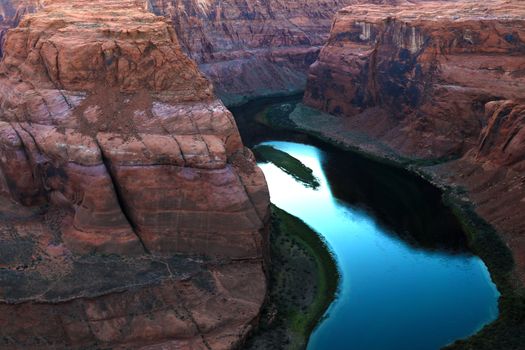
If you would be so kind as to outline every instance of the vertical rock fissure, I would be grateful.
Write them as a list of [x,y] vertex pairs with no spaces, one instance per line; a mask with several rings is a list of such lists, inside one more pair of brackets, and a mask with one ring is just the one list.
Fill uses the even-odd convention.
[[183,152],[180,144],[176,137],[170,133],[162,122],[159,123],[159,124],[169,137],[174,140],[174,141],[177,145],[178,146],[180,151],[181,157],[184,163],[184,165],[188,163],[187,162],[185,156]]
[[[206,339],[202,330],[200,326],[199,326],[192,313],[189,309],[185,304],[183,301],[182,304],[181,302],[182,307],[190,319],[195,328],[199,334],[200,337],[207,350],[213,350],[212,348]],[[177,298],[181,300],[182,302],[182,297],[179,292],[175,289],[174,292],[176,294]],[[171,271],[168,265],[168,271],[169,269],[171,275]]]
[[39,57],[40,59],[43,63],[44,70],[46,74],[47,77],[52,84],[62,97],[70,109],[74,108],[73,107],[73,106],[63,92],[63,87],[59,86],[60,82],[60,71],[59,62],[58,64],[59,59],[58,57],[59,53],[58,49],[54,43],[50,42],[50,43],[54,48],[57,53],[55,59],[55,68],[57,72],[57,81],[55,82],[50,73],[49,66],[48,68],[47,62],[43,57],[41,52],[39,50]]
[[111,162],[106,156],[103,149],[95,136],[94,141],[97,145],[100,151],[102,163],[106,169],[113,186],[116,199],[118,203],[122,213],[131,227],[133,232],[137,238],[141,245],[143,249],[147,254],[151,254],[139,233],[139,229],[138,228],[132,219],[127,207],[117,180],[112,168]]

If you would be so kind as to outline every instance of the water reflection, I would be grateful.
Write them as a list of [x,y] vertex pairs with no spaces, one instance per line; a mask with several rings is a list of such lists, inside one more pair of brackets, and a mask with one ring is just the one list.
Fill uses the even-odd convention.
[[311,168],[321,185],[315,190],[304,186],[272,164],[260,164],[268,181],[272,203],[300,218],[322,235],[333,250],[342,275],[338,298],[331,305],[324,320],[313,333],[308,346],[311,350],[328,349],[332,350],[417,349],[437,349],[453,341],[470,335],[497,316],[497,303],[498,293],[483,262],[467,252],[461,233],[452,219],[430,191],[399,176],[395,172],[378,177],[377,170],[336,153],[325,152],[314,146],[289,142],[264,142],[290,154]]

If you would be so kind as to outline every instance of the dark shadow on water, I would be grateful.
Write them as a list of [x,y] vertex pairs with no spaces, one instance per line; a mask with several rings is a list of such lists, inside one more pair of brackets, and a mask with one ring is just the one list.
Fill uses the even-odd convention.
[[385,229],[415,247],[428,250],[437,250],[449,253],[469,254],[466,237],[459,223],[451,211],[443,204],[440,190],[421,178],[403,169],[367,158],[356,153],[344,151],[306,135],[288,130],[271,128],[256,121],[256,115],[262,113],[271,105],[277,106],[285,104],[293,106],[301,100],[301,96],[260,99],[235,108],[231,108],[245,144],[250,147],[265,141],[289,141],[313,145],[324,151],[326,155],[323,160],[323,165],[334,196],[350,205],[368,211]]

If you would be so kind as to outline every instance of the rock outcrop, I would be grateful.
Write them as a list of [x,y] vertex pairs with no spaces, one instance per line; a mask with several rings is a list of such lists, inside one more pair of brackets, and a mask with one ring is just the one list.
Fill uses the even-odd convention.
[[513,251],[518,265],[518,272],[525,282],[525,228],[522,217],[525,207],[524,177],[525,155],[523,110],[525,95],[525,2],[502,0],[481,3],[477,1],[463,0],[450,3],[438,2],[426,2],[418,5],[402,4],[395,6],[358,5],[347,7],[337,13],[328,42],[321,51],[318,61],[311,66],[304,101],[307,105],[342,117],[339,128],[363,135],[362,137],[382,143],[385,149],[394,150],[402,157],[430,163],[455,158],[461,159],[438,166],[437,176],[467,189],[471,199],[477,206],[477,211],[500,231]]
[[[400,4],[424,2],[429,0],[305,0],[290,2],[271,0],[260,2],[250,0],[242,2],[237,1],[201,0],[182,1],[174,0],[139,0],[148,10],[171,19],[178,36],[181,45],[187,54],[198,63],[201,70],[213,83],[219,96],[226,104],[239,104],[249,99],[258,97],[302,92],[306,84],[308,68],[317,58],[320,49],[325,43],[328,37],[333,17],[337,10],[352,4]],[[0,28],[7,28],[14,25],[19,17],[14,15],[14,9],[18,9],[19,14],[35,10],[37,0],[5,0],[5,7],[12,14],[3,20],[0,16]],[[46,5],[40,1],[39,6]]]
[[454,186],[460,186],[466,189],[470,200],[476,205],[476,211],[497,229],[503,237],[505,242],[512,250],[518,276],[525,286],[525,223],[523,219],[525,208],[525,101],[519,102],[511,100],[499,100],[488,102],[485,106],[485,116],[484,125],[475,146],[466,152],[460,159],[435,166],[431,171],[439,178]]
[[161,14],[171,18],[182,45],[186,48],[186,52],[199,63],[201,69],[213,82],[220,97],[227,103],[238,103],[253,97],[283,93],[299,92],[304,89],[308,68],[315,60],[328,35],[333,16],[336,10],[357,1],[353,0],[333,0],[323,1],[317,0],[283,1],[271,0],[260,2],[250,0],[246,1],[195,0],[187,1],[163,0],[148,0],[149,8],[157,14]]
[[[432,2],[416,5],[381,6],[365,5],[347,7],[338,13],[327,45],[322,49],[319,60],[311,67],[305,99],[306,104],[333,114],[351,116],[366,130],[371,131],[403,153],[425,158],[438,158],[462,153],[474,146],[485,121],[484,104],[494,100],[523,98],[525,79],[525,28],[523,20],[524,9],[521,2],[496,1],[486,4],[467,0],[453,3]],[[387,123],[374,126],[374,116],[362,115],[372,107],[378,108],[376,116],[386,113],[394,117]]]
[[0,3],[0,58],[3,54],[2,47],[4,42],[5,36],[6,31],[10,28],[17,26],[20,20],[24,14],[33,12],[37,10],[40,6],[40,2],[37,0],[2,0]]
[[117,348],[180,349],[229,349],[243,340],[258,316],[266,291],[264,268],[269,198],[265,180],[250,151],[244,148],[232,115],[214,95],[212,85],[199,71],[197,65],[183,53],[171,23],[146,11],[142,0],[45,0],[39,13],[25,16],[17,27],[7,32],[0,70],[0,185],[2,208],[0,255],[0,348]]

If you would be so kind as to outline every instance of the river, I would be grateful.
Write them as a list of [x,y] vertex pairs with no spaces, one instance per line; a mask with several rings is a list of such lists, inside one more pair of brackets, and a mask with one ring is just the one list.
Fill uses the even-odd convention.
[[272,203],[302,220],[311,227],[325,240],[332,251],[341,275],[337,296],[311,335],[308,345],[308,350],[434,350],[473,334],[483,326],[497,318],[499,294],[483,261],[468,250],[465,236],[453,215],[442,203],[440,191],[425,181],[402,169],[384,164],[323,144],[303,135],[270,129],[253,123],[253,116],[270,102],[262,101],[234,110],[243,138],[248,145],[266,144],[285,152],[297,159],[312,170],[321,185],[316,188],[306,186],[271,163],[260,163],[268,183]]

